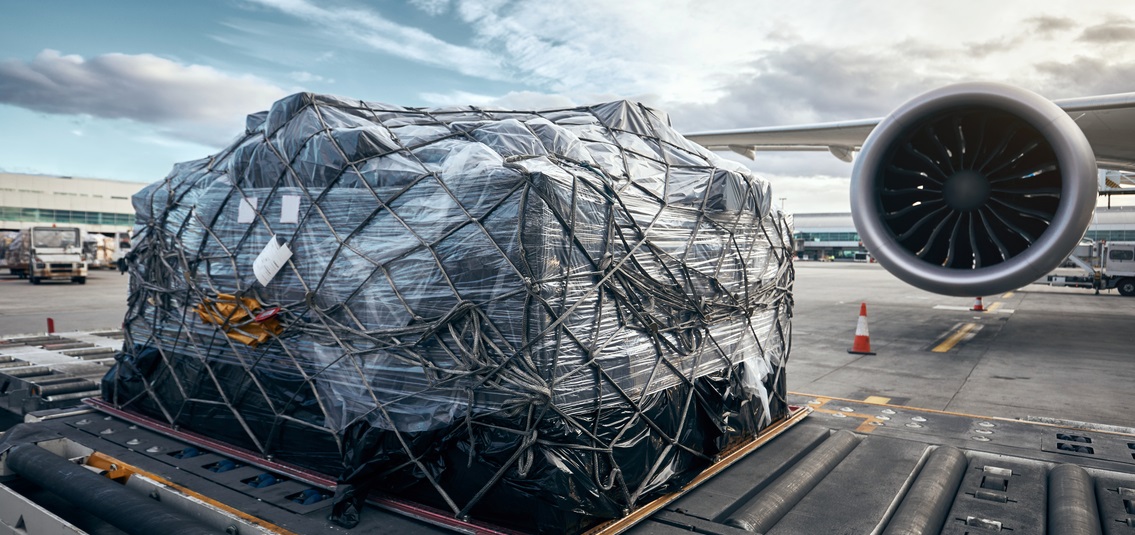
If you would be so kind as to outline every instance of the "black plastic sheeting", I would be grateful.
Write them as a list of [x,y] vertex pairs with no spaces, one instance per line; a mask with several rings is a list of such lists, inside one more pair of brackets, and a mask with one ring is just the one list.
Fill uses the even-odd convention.
[[[353,526],[369,491],[393,493],[469,517],[536,532],[572,532],[625,513],[690,479],[723,449],[786,415],[784,368],[788,353],[793,275],[790,219],[772,207],[768,183],[679,136],[663,113],[625,100],[582,108],[525,112],[462,107],[419,109],[298,93],[248,118],[246,133],[218,155],[177,165],[169,176],[134,196],[137,215],[124,349],[102,383],[106,401],[339,479],[333,517],[341,525]],[[222,302],[227,294],[236,308],[208,321],[200,306]],[[293,253],[275,271],[255,262],[282,247]]]

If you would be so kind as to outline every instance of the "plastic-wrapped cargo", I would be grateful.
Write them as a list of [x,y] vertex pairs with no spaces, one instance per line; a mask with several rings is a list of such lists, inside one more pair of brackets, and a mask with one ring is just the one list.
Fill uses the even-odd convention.
[[784,368],[788,353],[793,275],[790,219],[772,207],[768,183],[679,136],[663,113],[626,100],[566,110],[512,111],[468,107],[408,108],[313,94],[295,94],[248,118],[245,134],[215,156],[177,165],[167,178],[144,189],[133,200],[137,215],[124,349],[103,382],[103,397],[117,406],[338,478],[332,518],[350,527],[369,491],[397,494],[466,517],[536,532],[572,532],[624,513],[687,482],[719,452],[786,415]]

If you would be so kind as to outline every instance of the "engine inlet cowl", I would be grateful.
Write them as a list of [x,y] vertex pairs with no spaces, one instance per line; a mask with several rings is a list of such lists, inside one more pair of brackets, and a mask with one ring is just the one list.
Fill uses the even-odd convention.
[[1091,219],[1096,197],[1096,162],[1090,145],[1076,123],[1054,103],[1034,93],[1004,84],[978,83],[947,86],[919,96],[902,105],[878,125],[865,142],[853,170],[851,190],[852,215],[862,241],[879,263],[905,282],[930,292],[958,296],[979,296],[1003,292],[1029,284],[1058,266],[1080,241]]

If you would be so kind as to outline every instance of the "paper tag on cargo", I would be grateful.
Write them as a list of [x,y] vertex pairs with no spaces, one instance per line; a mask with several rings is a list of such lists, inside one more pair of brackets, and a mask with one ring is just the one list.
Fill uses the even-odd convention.
[[298,223],[298,214],[300,206],[300,197],[296,195],[283,195],[281,202],[281,206],[280,223]]
[[292,256],[292,252],[286,243],[280,244],[274,235],[255,260],[253,264],[254,273],[257,279],[262,285],[266,286]]
[[256,214],[256,210],[258,202],[257,197],[250,197],[246,198],[242,198],[239,205],[237,223],[250,223],[254,221]]

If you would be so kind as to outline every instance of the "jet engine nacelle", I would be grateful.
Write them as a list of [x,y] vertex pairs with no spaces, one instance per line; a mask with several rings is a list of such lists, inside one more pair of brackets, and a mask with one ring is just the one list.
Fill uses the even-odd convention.
[[1061,263],[1084,235],[1096,204],[1096,161],[1090,145],[1072,118],[1052,102],[1032,92],[1004,84],[974,83],[943,87],[910,100],[884,119],[865,141],[853,171],[851,187],[852,214],[861,239],[879,263],[903,281],[930,292],[956,296],[985,296],[1011,290],[1036,281]]

